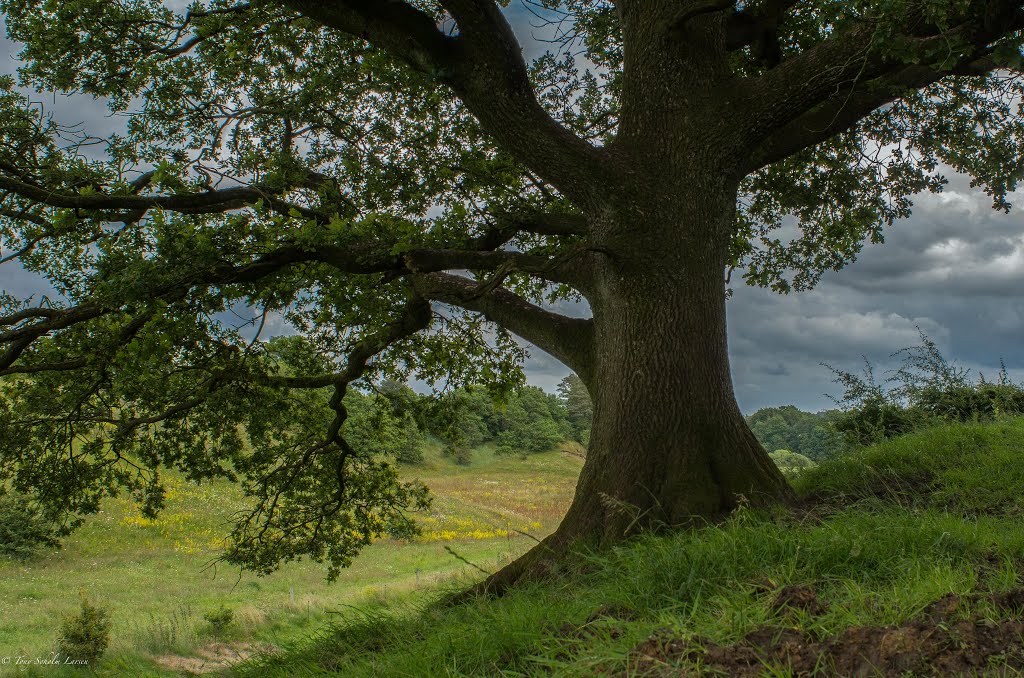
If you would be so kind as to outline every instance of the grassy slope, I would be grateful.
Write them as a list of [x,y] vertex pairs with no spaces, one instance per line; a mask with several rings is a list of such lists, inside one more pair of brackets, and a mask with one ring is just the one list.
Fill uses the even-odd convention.
[[[494,569],[534,543],[516,531],[542,536],[555,527],[571,497],[580,463],[577,459],[557,451],[524,459],[495,457],[489,448],[476,449],[471,466],[457,466],[432,447],[424,465],[403,469],[403,476],[421,478],[437,495],[431,515],[420,516],[425,535],[416,543],[383,542],[370,547],[335,584],[324,583],[324,568],[312,563],[293,563],[264,579],[225,568],[202,570],[218,551],[218,537],[225,533],[224,522],[243,505],[236,487],[224,482],[196,487],[171,477],[168,508],[154,523],[143,519],[133,505],[123,500],[110,500],[101,513],[67,541],[64,548],[28,563],[0,562],[0,656],[46,657],[52,650],[61,617],[77,610],[79,592],[110,609],[114,624],[111,647],[98,668],[101,675],[181,675],[155,660],[194,656],[214,640],[202,616],[223,604],[234,609],[236,622],[226,639],[237,643],[281,643],[314,631],[344,605],[378,603],[465,574],[468,567],[446,550],[446,546],[484,568]],[[40,667],[24,675],[81,675],[79,671]],[[0,674],[13,670],[0,665]],[[182,660],[179,666],[196,666]]]
[[[826,640],[854,626],[902,624],[919,617],[929,604],[948,594],[977,594],[969,614],[993,622],[1013,616],[981,597],[1021,586],[1024,572],[1024,419],[985,425],[951,425],[907,436],[803,473],[796,482],[805,504],[796,513],[739,511],[719,526],[661,537],[643,536],[609,553],[582,555],[578,565],[554,579],[521,587],[500,600],[479,600],[455,608],[419,604],[393,605],[388,611],[350,611],[334,629],[239,670],[243,676],[340,675],[346,676],[639,675],[639,668],[660,675],[677,675],[687,661],[664,652],[642,653],[668,637],[685,644],[734,644],[762,626],[795,628]],[[779,610],[772,604],[779,590],[790,585],[813,587],[825,611]],[[785,666],[765,667],[765,675],[789,675]]]

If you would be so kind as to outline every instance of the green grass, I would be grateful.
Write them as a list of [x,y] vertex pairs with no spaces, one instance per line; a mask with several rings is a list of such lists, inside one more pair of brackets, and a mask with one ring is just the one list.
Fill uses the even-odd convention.
[[[558,451],[524,458],[496,457],[489,448],[476,449],[471,466],[458,466],[431,446],[422,465],[402,469],[402,476],[422,479],[436,494],[431,514],[420,516],[425,536],[409,543],[386,540],[369,547],[333,585],[324,582],[325,568],[313,563],[293,563],[262,579],[224,566],[204,568],[219,552],[228,517],[244,505],[236,487],[224,482],[194,486],[169,473],[168,507],[154,523],[143,518],[129,500],[112,500],[59,550],[52,550],[29,562],[0,561],[3,594],[0,598],[0,656],[47,657],[53,650],[61,618],[78,610],[80,593],[110,610],[113,622],[111,647],[96,669],[101,676],[181,675],[180,668],[194,668],[222,642],[239,650],[281,645],[309,635],[352,604],[372,607],[397,600],[412,600],[439,584],[466,577],[471,569],[452,555],[446,547],[484,569],[495,570],[534,543],[530,536],[541,537],[555,527],[569,502],[580,464],[578,459]],[[203,616],[223,605],[233,609],[235,622],[219,638]],[[17,675],[81,675],[81,671],[40,666]]]
[[[765,626],[792,626],[826,639],[857,625],[889,625],[908,622],[945,594],[987,594],[1021,587],[1024,574],[1024,523],[1019,518],[1024,489],[1024,419],[994,423],[944,426],[910,435],[822,465],[799,476],[794,483],[804,500],[796,511],[737,511],[720,525],[662,536],[643,535],[611,551],[583,553],[561,575],[519,587],[500,599],[479,599],[453,608],[420,600],[345,612],[331,628],[288,646],[283,653],[254,660],[234,671],[241,676],[338,675],[347,676],[565,676],[634,675],[639,644],[666,635],[693,643],[732,643]],[[828,607],[823,613],[779,612],[773,607],[774,593],[786,585],[810,586]],[[991,620],[1004,619],[1009,613],[977,599],[971,612]],[[668,676],[686,665],[681,659],[662,667]],[[784,667],[765,667],[766,675],[790,675]]]

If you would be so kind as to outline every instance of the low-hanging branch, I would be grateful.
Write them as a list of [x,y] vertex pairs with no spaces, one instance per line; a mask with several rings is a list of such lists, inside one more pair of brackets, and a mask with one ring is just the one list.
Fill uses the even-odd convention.
[[[333,375],[322,377],[334,390],[327,406],[335,413],[322,440],[308,445],[298,460],[275,465],[261,475],[257,482],[255,494],[256,502],[237,522],[233,532],[235,548],[230,549],[221,559],[238,563],[261,562],[263,553],[276,554],[296,548],[291,536],[314,524],[310,540],[313,544],[320,538],[320,526],[344,509],[348,500],[348,464],[358,454],[342,435],[342,428],[349,415],[343,400],[349,385],[363,376],[372,358],[390,346],[430,327],[432,316],[430,305],[425,299],[413,296],[405,304],[398,319],[381,330],[360,340],[349,352],[345,369]],[[335,454],[333,479],[336,487],[327,500],[306,504],[296,518],[292,513],[279,520],[279,507],[283,497],[291,492],[298,478],[307,472],[312,460],[330,451]],[[286,387],[317,388],[312,381],[305,382],[285,381]],[[263,377],[264,383],[274,383],[273,378]]]
[[[281,214],[297,213],[303,217],[325,222],[329,220],[328,216],[307,207],[281,200],[281,189],[258,185],[233,187],[218,190],[174,195],[139,195],[135,193],[125,195],[98,193],[81,194],[65,193],[40,186],[0,173],[0,191],[7,191],[34,203],[56,208],[113,212],[135,212],[162,209],[179,213],[196,215],[217,214],[254,205],[260,201]],[[140,217],[133,215],[132,221],[137,221]]]

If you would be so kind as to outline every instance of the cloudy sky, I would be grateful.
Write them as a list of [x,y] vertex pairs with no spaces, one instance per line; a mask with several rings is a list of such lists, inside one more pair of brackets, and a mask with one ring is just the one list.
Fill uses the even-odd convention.
[[[994,377],[1001,357],[1015,380],[1024,379],[1024,299],[1024,192],[1017,192],[1012,201],[1017,207],[1007,214],[993,210],[988,196],[971,186],[968,178],[949,173],[950,182],[942,194],[918,196],[913,216],[888,228],[884,245],[867,245],[857,261],[841,272],[826,274],[814,291],[784,296],[753,288],[737,287],[729,306],[729,334],[734,380],[740,405],[748,413],[765,406],[792,404],[811,411],[832,405],[825,394],[840,395],[824,363],[851,370],[859,369],[865,356],[881,371],[893,367],[892,352],[918,343],[918,326],[934,340],[947,358]],[[121,121],[110,117],[102,103],[39,94],[36,98],[64,122],[82,122],[97,135],[117,130]],[[526,367],[529,381],[551,391],[568,371],[554,359],[534,348]],[[39,291],[38,283],[11,265],[0,266],[0,291],[26,296]],[[529,53],[539,48],[532,38],[543,31],[531,29],[528,15],[513,5],[512,16]],[[17,65],[17,46],[0,41],[0,71],[11,72]]]

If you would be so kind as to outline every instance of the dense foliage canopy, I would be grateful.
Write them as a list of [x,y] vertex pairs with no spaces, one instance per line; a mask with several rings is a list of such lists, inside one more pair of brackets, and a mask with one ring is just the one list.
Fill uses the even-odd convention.
[[[521,384],[523,349],[512,332],[544,349],[578,373],[597,403],[581,513],[606,515],[596,496],[657,484],[667,496],[638,492],[623,499],[675,508],[665,520],[728,509],[737,494],[785,497],[787,487],[744,427],[732,397],[724,341],[724,272],[782,291],[806,288],[855,257],[864,242],[881,240],[883,226],[909,213],[913,194],[941,188],[946,167],[970,173],[1001,210],[1024,172],[1021,54],[1024,9],[1009,0],[679,0],[542,0],[532,5],[554,30],[553,51],[528,65],[499,1],[481,0],[196,1],[189,5],[155,0],[1,0],[8,34],[22,45],[19,77],[0,77],[0,262],[44,276],[57,294],[29,300],[0,295],[0,480],[73,521],[97,509],[103,496],[128,487],[150,512],[162,506],[161,467],[177,467],[192,479],[237,477],[253,504],[234,530],[229,560],[263,571],[301,555],[343,566],[374,533],[408,534],[406,510],[423,504],[422,489],[399,482],[391,466],[344,436],[348,385],[414,377],[445,390],[482,382],[500,397]],[[26,90],[100,96],[126,121],[122,132],[102,138],[49,116]],[[674,391],[696,390],[687,408],[632,425],[631,407],[651,410],[641,394],[655,388],[637,375],[661,376]],[[265,324],[282,318],[304,342],[264,343]],[[591,301],[592,319],[565,317],[546,304],[582,298]],[[653,327],[650,318],[684,319],[704,333]],[[640,478],[599,465],[621,463]],[[650,309],[637,300],[663,292]]]

